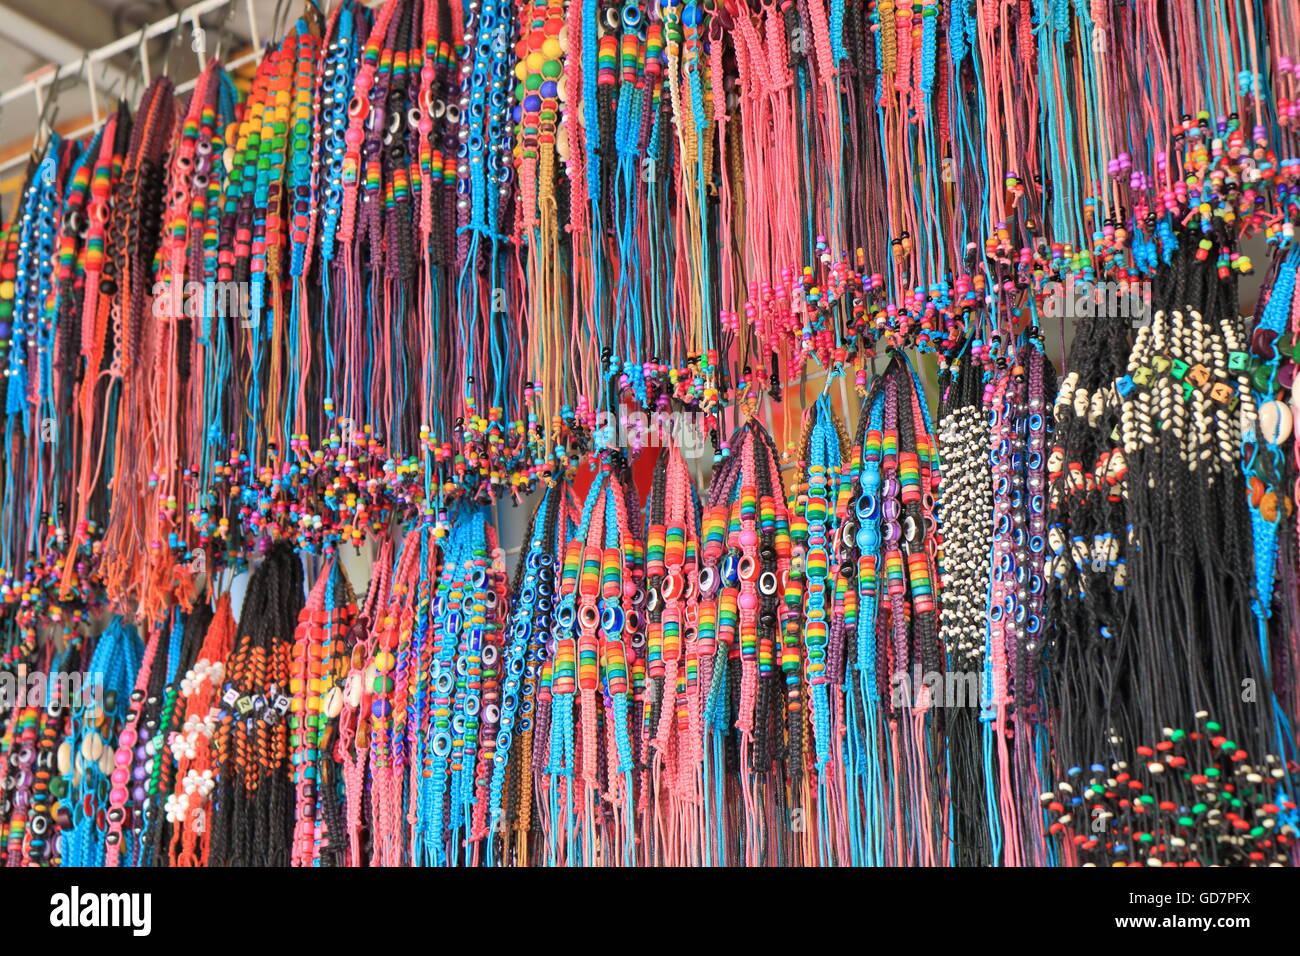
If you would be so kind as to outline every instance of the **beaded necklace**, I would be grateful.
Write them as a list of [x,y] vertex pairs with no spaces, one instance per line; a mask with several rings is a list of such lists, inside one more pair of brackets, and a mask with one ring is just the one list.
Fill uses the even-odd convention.
[[644,597],[643,550],[628,519],[637,510],[633,490],[619,473],[618,461],[606,463],[594,480],[583,507],[582,518],[565,551],[553,633],[549,755],[545,773],[548,779],[549,819],[545,822],[547,854],[550,861],[591,861],[601,857],[636,864],[634,766],[631,733],[631,676],[637,655],[630,642],[641,632]]
[[5,750],[6,764],[10,773],[3,792],[6,840],[6,862],[19,865],[28,822],[34,776],[32,764],[34,759],[39,728],[39,710],[34,707],[15,707],[9,727],[9,745]]
[[[42,753],[46,732],[101,752],[65,800],[26,775],[5,781],[5,861],[29,858],[35,821],[58,832],[34,849],[45,860],[184,863],[1043,864],[1139,860],[1267,862],[1292,854],[1296,598],[1292,412],[1296,198],[1294,5],[949,4],[806,0],[757,7],[595,0],[389,1],[376,11],[345,1],[326,18],[311,4],[265,52],[245,98],[218,65],[203,70],[188,101],[160,77],[84,146],[52,138],[35,154],[0,250],[0,367],[6,372],[0,577],[5,667],[53,668],[48,628],[98,651],[101,622],[122,613],[145,633],[112,723],[24,707],[5,724],[13,757]],[[1175,728],[1204,727],[1221,720],[1187,760],[1244,764],[1241,803],[1280,830],[1234,850],[1219,821],[1144,826],[1189,800],[1162,759],[1145,760],[1157,809],[1134,809],[1126,760],[1163,754]],[[701,516],[680,447],[638,488],[642,441],[607,423],[625,412],[687,417],[713,435],[714,465]],[[1259,320],[1237,314],[1242,242],[1258,232],[1273,246]],[[524,542],[499,541],[486,509],[539,489],[544,499]],[[190,627],[193,607],[251,568],[250,606]],[[379,551],[362,613],[353,615],[340,547]],[[838,432],[833,380],[852,369],[863,400],[851,446]],[[801,436],[789,396],[812,362],[828,377]],[[943,392],[937,442],[924,389],[904,350],[938,366]],[[1097,840],[1067,816],[1097,810],[1124,836]],[[1069,355],[1059,387],[1046,351],[1055,317]],[[580,508],[569,481],[585,461],[595,476]],[[214,628],[222,671],[192,658]],[[505,545],[517,543],[524,574],[507,588]],[[1242,698],[1241,674],[1259,679],[1263,707]],[[202,281],[203,315],[191,314],[190,280]]]
[[[863,831],[850,841],[851,852],[864,854],[868,862],[941,859],[948,851],[935,829],[948,814],[945,798],[934,792],[934,768],[942,753],[941,713],[934,712],[935,690],[944,688],[947,666],[939,656],[942,649],[936,624],[938,589],[934,496],[938,483],[937,455],[919,383],[905,358],[896,353],[868,391],[851,460],[861,464],[848,500],[854,501],[856,557],[848,555],[857,572],[858,607],[856,640],[850,643],[846,674],[858,671],[857,681],[845,681],[849,710],[866,718],[865,732],[855,730],[850,742],[857,759],[876,766],[865,774],[865,807],[881,807],[885,819],[866,818]],[[915,815],[899,816],[903,792],[917,809]]]
[[136,678],[123,724],[117,735],[117,743],[112,759],[114,765],[109,777],[112,787],[109,792],[109,808],[106,814],[105,867],[119,866],[124,854],[128,864],[137,863],[139,848],[134,831],[136,824],[143,822],[144,789],[138,780],[133,780],[133,767],[139,762],[142,776],[144,771],[144,746],[149,736],[148,730],[142,727],[142,713],[153,674],[163,669],[158,660],[164,632],[174,630],[163,623],[151,630]]
[[[135,490],[130,494],[114,493],[115,508],[104,534],[106,585],[115,596],[139,596],[148,615],[155,620],[164,599],[157,580],[164,573],[169,560],[154,526],[157,514],[149,507],[157,495],[167,495],[174,477],[149,482],[153,462],[164,455],[175,421],[173,415],[164,414],[155,428],[145,410],[156,404],[145,370],[163,350],[161,340],[170,336],[173,326],[146,322],[149,271],[161,239],[166,143],[174,131],[175,101],[170,81],[161,75],[147,88],[131,132],[108,231],[116,255],[105,261],[109,316],[114,347],[109,369],[118,423],[108,460],[111,479]],[[128,554],[148,554],[150,560],[134,566],[123,558]]]
[[[566,481],[559,484],[553,511],[548,505],[551,529],[544,531],[539,547],[532,550],[523,567],[536,572],[536,598],[538,615],[533,618],[534,625],[528,636],[524,673],[521,727],[523,748],[515,765],[511,818],[520,859],[526,862],[531,852],[532,823],[549,812],[549,805],[536,798],[548,789],[544,777],[551,738],[554,666],[552,637],[561,614],[557,598],[562,592],[560,581],[564,559],[583,512],[570,485]],[[528,606],[527,573],[525,569],[525,589],[517,595],[512,606],[521,610]],[[527,563],[535,556],[535,564]]]
[[994,853],[1000,852],[1009,865],[1018,865],[1044,843],[1038,816],[1016,812],[1038,787],[1038,671],[1041,660],[1042,612],[1046,586],[1043,575],[1046,545],[1043,491],[1046,486],[1045,438],[1051,422],[1044,416],[1044,389],[1054,386],[1054,376],[1038,344],[1036,330],[1031,329],[1011,362],[999,358],[983,392],[988,418],[988,444],[993,494],[993,542],[987,602],[989,622],[981,668],[981,705],[986,734],[984,778],[999,781],[999,807],[990,830]]
[[181,705],[179,726],[168,735],[167,747],[175,762],[173,782],[163,807],[171,834],[168,849],[169,864],[173,866],[207,865],[211,847],[214,818],[213,796],[223,756],[219,748],[218,726],[224,722],[221,710],[221,690],[225,685],[226,663],[233,648],[236,628],[230,605],[230,595],[226,591],[218,600],[195,661],[186,671],[180,685]]
[[417,578],[427,563],[427,535],[421,534],[414,539],[403,540],[398,558],[392,565],[391,577],[386,580],[379,614],[371,619],[371,644],[373,651],[366,669],[365,682],[370,693],[369,712],[369,732],[373,796],[370,804],[372,832],[375,836],[371,855],[376,865],[399,865],[402,845],[401,814],[405,736],[401,721],[403,713],[395,708],[399,688],[397,681],[400,656],[403,673],[409,653],[412,624],[410,606]]
[[[643,700],[639,760],[646,765],[654,755],[662,785],[651,781],[646,798],[658,802],[660,792],[667,790],[669,821],[689,811],[681,803],[697,800],[702,723],[697,633],[698,607],[698,499],[682,451],[672,446],[659,456],[647,505],[646,557],[647,613],[644,643],[634,637],[632,646],[638,653],[633,672]],[[645,830],[648,844],[658,837],[658,828]]]
[[[52,395],[51,369],[54,312],[51,308],[54,276],[54,233],[61,185],[58,178],[61,143],[56,133],[51,136],[39,163],[32,163],[23,197],[21,218],[9,234],[17,243],[13,262],[6,268],[12,297],[2,339],[6,339],[4,370],[6,379],[5,426],[7,446],[14,449],[17,467],[7,470],[5,478],[4,509],[6,533],[0,547],[0,557],[7,567],[21,553],[39,548],[43,526],[51,523],[44,473],[50,464],[41,444],[31,441],[48,419],[33,420],[33,410],[47,416]],[[30,475],[27,495],[21,495],[16,483],[26,474]]]
[[[1256,621],[1260,652],[1270,696],[1275,694],[1269,624],[1273,611],[1277,567],[1278,537],[1286,509],[1295,507],[1292,499],[1286,496],[1281,472],[1285,464],[1282,446],[1290,436],[1290,409],[1277,399],[1279,381],[1276,374],[1282,357],[1275,344],[1298,307],[1294,294],[1296,270],[1300,257],[1292,248],[1277,266],[1264,306],[1250,338],[1253,363],[1239,350],[1242,342],[1231,316],[1220,319],[1223,338],[1213,357],[1221,360],[1225,349],[1229,354],[1228,369],[1244,372],[1249,361],[1252,395],[1243,403],[1241,460],[1248,487],[1254,563],[1254,597],[1251,605]],[[1285,712],[1273,696],[1274,744],[1281,754],[1294,750]],[[1222,384],[1220,394],[1230,386],[1230,380]],[[1243,392],[1240,374],[1237,381],[1239,394]]]
[[220,716],[214,740],[219,762],[211,840],[209,846],[210,860],[217,865],[285,865],[290,863],[293,825],[287,717],[292,700],[288,693],[293,629],[304,599],[302,564],[287,543],[273,545],[250,579],[238,632],[224,668]]
[[[775,685],[778,642],[783,639],[799,593],[788,582],[792,566],[790,530],[774,447],[765,431],[751,420],[731,438],[721,468],[715,470],[703,519],[700,579],[700,657],[708,728],[704,749],[707,839],[703,858],[722,861],[737,853],[737,846],[725,837],[729,818],[743,819],[747,861],[780,851],[774,842],[764,846],[763,793],[784,804],[787,796],[779,782],[781,771],[794,775],[797,771],[778,757],[783,724],[776,702]],[[736,761],[746,770],[736,793],[727,794],[723,763]],[[801,754],[798,739],[793,739],[790,753]],[[740,808],[728,804],[739,798]]]
[[[534,629],[544,634],[549,631],[555,582],[553,574],[555,543],[567,489],[558,483],[546,489],[533,514],[511,590],[510,615],[502,658],[502,692],[488,785],[486,814],[493,831],[489,836],[486,858],[490,865],[497,857],[497,836],[503,837],[507,859],[513,851],[526,859],[526,842],[520,847],[508,832],[510,826],[505,801],[507,779],[513,779],[514,800],[531,805],[530,776],[515,771],[518,764],[531,765],[530,750],[536,704],[537,663],[534,658]],[[510,763],[518,735],[520,748],[515,764]]]
[[87,670],[91,682],[84,699],[72,703],[67,740],[71,754],[70,766],[64,777],[68,785],[66,803],[71,817],[60,838],[62,866],[100,866],[105,862],[105,844],[100,826],[112,801],[110,775],[115,771],[114,752],[108,742],[115,740],[130,707],[130,695],[144,652],[144,645],[134,628],[116,616],[96,642]]
[[[982,370],[974,355],[964,356],[948,372],[949,377],[942,397],[937,438],[944,457],[938,519],[943,538],[941,577],[943,601],[941,629],[950,672],[983,675],[987,628],[987,599],[991,568],[989,532],[993,525],[993,483],[987,454],[988,426],[982,405]],[[990,829],[985,820],[985,780],[978,726],[979,700],[961,700],[946,724],[950,745],[954,841],[960,865],[975,865],[992,857]]]
[[[802,631],[803,648],[784,643],[780,657],[785,678],[792,740],[799,740],[806,719],[811,735],[811,754],[816,780],[816,804],[820,829],[830,830],[829,822],[836,809],[829,806],[839,787],[829,766],[833,741],[843,731],[843,713],[837,693],[832,707],[832,688],[843,683],[840,668],[845,628],[853,625],[853,614],[845,609],[849,567],[841,559],[840,523],[846,515],[849,484],[844,479],[845,436],[833,412],[825,390],[806,417],[800,456],[800,478],[791,499],[794,579],[803,581],[801,626],[786,629],[791,639]],[[802,770],[805,755],[798,753],[790,761]],[[818,848],[823,862],[828,859],[829,847]],[[811,804],[810,793],[801,799],[801,805]]]
[[51,656],[49,671],[51,676],[46,693],[45,713],[31,769],[33,773],[30,811],[26,825],[26,864],[39,866],[60,865],[59,834],[66,811],[59,804],[68,791],[64,775],[71,765],[70,748],[62,741],[70,708],[74,702],[64,696],[55,675],[75,672],[83,649],[75,640],[67,651]]
[[1269,782],[1284,775],[1281,766],[1262,767],[1204,711],[1198,713],[1193,729],[1166,728],[1157,743],[1136,745],[1133,764],[1123,760],[1093,768],[1098,775],[1079,792],[1066,780],[1041,796],[1044,807],[1054,819],[1050,828],[1073,863],[1084,866],[1168,866],[1283,865],[1295,841],[1295,804],[1284,800],[1281,805],[1271,797]]
[[298,617],[288,689],[291,696],[288,723],[295,790],[295,822],[292,857],[293,866],[320,865],[322,853],[342,846],[342,834],[330,819],[337,810],[337,798],[331,799],[330,780],[326,777],[327,761],[323,760],[332,742],[330,723],[342,710],[342,669],[347,661],[344,651],[344,636],[356,614],[355,602],[346,598],[346,580],[340,575],[337,561],[331,560],[328,570],[321,573]]
[[209,605],[200,603],[189,614],[177,619],[167,651],[166,666],[156,669],[146,706],[143,724],[148,735],[144,742],[143,763],[139,771],[132,770],[133,777],[140,776],[143,787],[140,865],[160,865],[165,861],[171,821],[167,817],[166,800],[176,779],[177,761],[170,745],[172,735],[181,726],[184,684],[187,676],[194,665],[214,616]]

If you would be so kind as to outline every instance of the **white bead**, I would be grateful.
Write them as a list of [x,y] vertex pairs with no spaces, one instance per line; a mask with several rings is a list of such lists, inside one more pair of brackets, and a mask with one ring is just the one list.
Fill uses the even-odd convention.
[[330,719],[337,718],[341,712],[343,705],[343,694],[340,688],[336,686],[327,691],[323,704],[323,710],[326,716]]
[[92,731],[83,738],[81,749],[82,756],[88,761],[98,761],[104,752],[104,742],[101,736],[96,732]]
[[1291,433],[1293,420],[1291,408],[1282,402],[1274,400],[1262,404],[1258,411],[1258,422],[1260,433],[1270,444],[1277,445],[1284,443]]

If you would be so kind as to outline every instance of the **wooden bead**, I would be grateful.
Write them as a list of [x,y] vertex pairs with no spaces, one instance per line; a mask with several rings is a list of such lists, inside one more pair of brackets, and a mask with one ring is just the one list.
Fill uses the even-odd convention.
[[70,741],[65,739],[60,745],[57,752],[57,763],[58,771],[60,776],[66,776],[71,768],[72,760],[72,746]]

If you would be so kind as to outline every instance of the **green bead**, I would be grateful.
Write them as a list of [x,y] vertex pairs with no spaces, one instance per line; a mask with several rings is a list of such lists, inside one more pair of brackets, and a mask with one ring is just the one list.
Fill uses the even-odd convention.
[[1257,366],[1251,377],[1256,391],[1263,392],[1269,392],[1273,391],[1272,385],[1276,372],[1276,368],[1272,365],[1262,364]]

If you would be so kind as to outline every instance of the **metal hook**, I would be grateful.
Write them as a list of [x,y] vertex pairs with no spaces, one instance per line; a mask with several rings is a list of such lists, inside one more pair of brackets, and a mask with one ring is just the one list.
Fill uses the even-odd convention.
[[53,132],[53,126],[57,118],[59,110],[55,96],[52,95],[45,99],[39,116],[33,141],[33,159],[42,150],[38,148],[43,138],[48,142],[49,134]]
[[162,74],[170,78],[170,66],[173,52],[180,44],[180,33],[184,10],[179,10],[176,15],[176,22],[173,28],[164,58]]
[[[86,75],[90,55],[89,51],[85,51],[76,72],[65,76],[61,76],[61,69],[57,70],[49,86],[47,97],[43,103],[41,115],[38,121],[35,143],[39,141],[43,126],[48,134],[52,133],[59,110],[57,100],[62,93],[78,84]],[[93,80],[89,85],[93,86]]]
[[40,108],[31,150],[28,154],[24,179],[23,194],[30,187],[37,168],[43,158],[44,149],[41,144],[42,134],[48,125],[52,130],[52,125],[58,114],[57,99],[59,77],[57,73],[50,84],[50,94],[42,97],[42,87],[36,86],[35,91]]
[[286,12],[285,0],[276,0],[276,4],[273,17],[271,37],[278,37],[282,35],[282,18]]
[[221,60],[226,52],[226,41],[234,39],[233,34],[229,28],[229,22],[232,16],[234,7],[234,0],[230,0],[223,8],[220,18],[212,28],[217,33],[217,41],[214,48],[214,59]]
[[33,141],[33,155],[35,155],[38,145],[47,131],[51,132],[58,113],[57,101],[61,93],[79,80],[84,75],[89,56],[89,51],[84,53],[77,73],[66,77],[60,75],[62,68],[57,68],[44,96],[41,96],[41,87],[36,87],[40,109]]
[[124,87],[124,83],[125,73],[122,73],[115,77],[111,77],[105,86],[105,91],[108,95],[110,99],[117,95],[119,86]]
[[45,88],[46,92],[42,95],[42,88],[38,86],[35,90],[40,108],[37,124],[36,139],[38,141],[43,126],[52,126],[51,110],[57,115],[56,101],[61,94],[75,85],[85,76],[90,53],[85,51],[76,72],[63,76],[63,67],[56,68],[52,78]]
[[54,83],[60,92],[72,87],[85,78],[87,74],[87,70],[90,60],[90,51],[85,51],[75,74],[72,74],[66,77],[60,77],[56,76]]
[[123,99],[127,99],[127,85],[139,76],[137,69],[142,63],[142,53],[146,40],[145,31],[140,30],[140,42],[136,46],[130,62],[126,70],[116,77],[108,89],[110,96],[117,95],[119,85],[121,88],[121,95]]
[[199,15],[195,14],[191,21],[191,49],[196,55],[201,73],[206,67],[206,34]]

